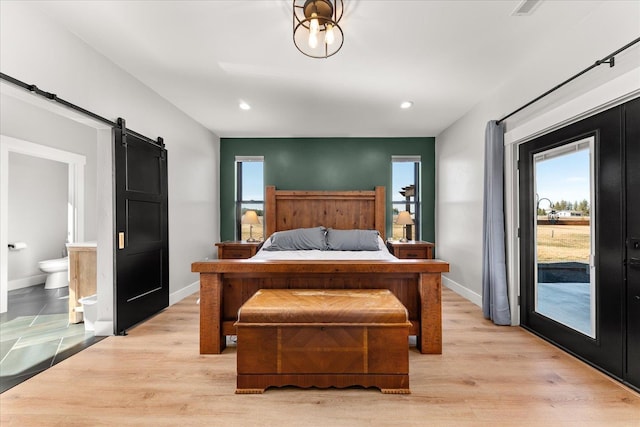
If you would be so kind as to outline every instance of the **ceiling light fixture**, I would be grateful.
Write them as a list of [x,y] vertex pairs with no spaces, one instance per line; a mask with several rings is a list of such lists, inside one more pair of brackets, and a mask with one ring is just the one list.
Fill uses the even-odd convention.
[[243,110],[250,110],[251,108],[251,106],[247,103],[243,101],[240,101],[239,106],[240,109]]
[[314,58],[328,58],[340,50],[344,41],[344,34],[338,23],[342,19],[343,9],[343,0],[293,0],[293,40],[297,49],[305,55]]
[[405,101],[401,103],[400,108],[404,109],[408,109],[412,107],[413,106],[413,102],[411,101]]

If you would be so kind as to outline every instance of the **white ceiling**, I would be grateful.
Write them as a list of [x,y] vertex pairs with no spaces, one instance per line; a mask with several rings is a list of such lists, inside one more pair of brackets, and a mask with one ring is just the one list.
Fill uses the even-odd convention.
[[[436,136],[504,83],[525,72],[536,73],[549,64],[548,55],[561,54],[563,35],[597,8],[601,1],[543,1],[531,16],[511,16],[520,0],[479,1],[417,1],[345,0],[345,12],[341,24],[346,37],[342,50],[329,59],[311,59],[298,52],[292,41],[292,1],[234,0],[230,1],[54,1],[36,2],[42,11],[61,23],[91,46],[199,122],[221,137],[350,136]],[[406,100],[414,101],[413,109],[401,110],[399,104]],[[250,104],[252,110],[242,111],[238,106],[241,99]]]

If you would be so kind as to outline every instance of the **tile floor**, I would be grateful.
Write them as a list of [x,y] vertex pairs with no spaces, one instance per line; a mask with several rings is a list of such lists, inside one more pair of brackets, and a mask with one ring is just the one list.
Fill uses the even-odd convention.
[[9,389],[100,340],[94,336],[93,332],[86,332],[83,323],[68,324],[68,287],[46,291],[43,284],[8,292],[8,311],[0,315],[0,393]]

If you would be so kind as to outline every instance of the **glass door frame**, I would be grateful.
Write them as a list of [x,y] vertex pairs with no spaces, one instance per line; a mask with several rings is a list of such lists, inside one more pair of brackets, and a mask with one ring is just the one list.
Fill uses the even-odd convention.
[[[596,173],[595,166],[595,134],[577,140],[565,142],[552,148],[542,150],[533,154],[533,180],[535,201],[534,206],[536,213],[533,217],[533,235],[534,239],[533,262],[535,266],[533,270],[534,278],[534,311],[539,314],[587,336],[596,340],[596,317],[597,313],[596,306],[596,266],[595,262],[596,232],[595,228],[596,220],[595,177]],[[537,162],[562,156],[580,151],[588,148],[589,156],[589,195],[590,199],[589,224],[589,238],[590,242],[588,263],[589,267],[590,293],[590,334],[585,333],[559,320],[545,315],[538,310],[538,286],[539,282],[538,271],[538,248],[537,243],[538,229],[537,212],[541,199],[537,191]]]

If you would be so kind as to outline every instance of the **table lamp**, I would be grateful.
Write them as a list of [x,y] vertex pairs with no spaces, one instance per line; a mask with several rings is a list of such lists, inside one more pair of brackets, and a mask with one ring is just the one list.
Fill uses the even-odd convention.
[[403,211],[398,214],[396,221],[396,224],[402,225],[403,227],[403,236],[401,240],[400,238],[400,242],[407,242],[408,240],[406,237],[406,226],[414,224],[414,222],[409,211]]
[[256,211],[252,210],[247,210],[243,216],[242,215],[241,223],[244,224],[249,224],[250,226],[250,235],[248,239],[245,241],[250,242],[257,242],[258,240],[253,238],[252,233],[252,231],[253,225],[260,224]]

